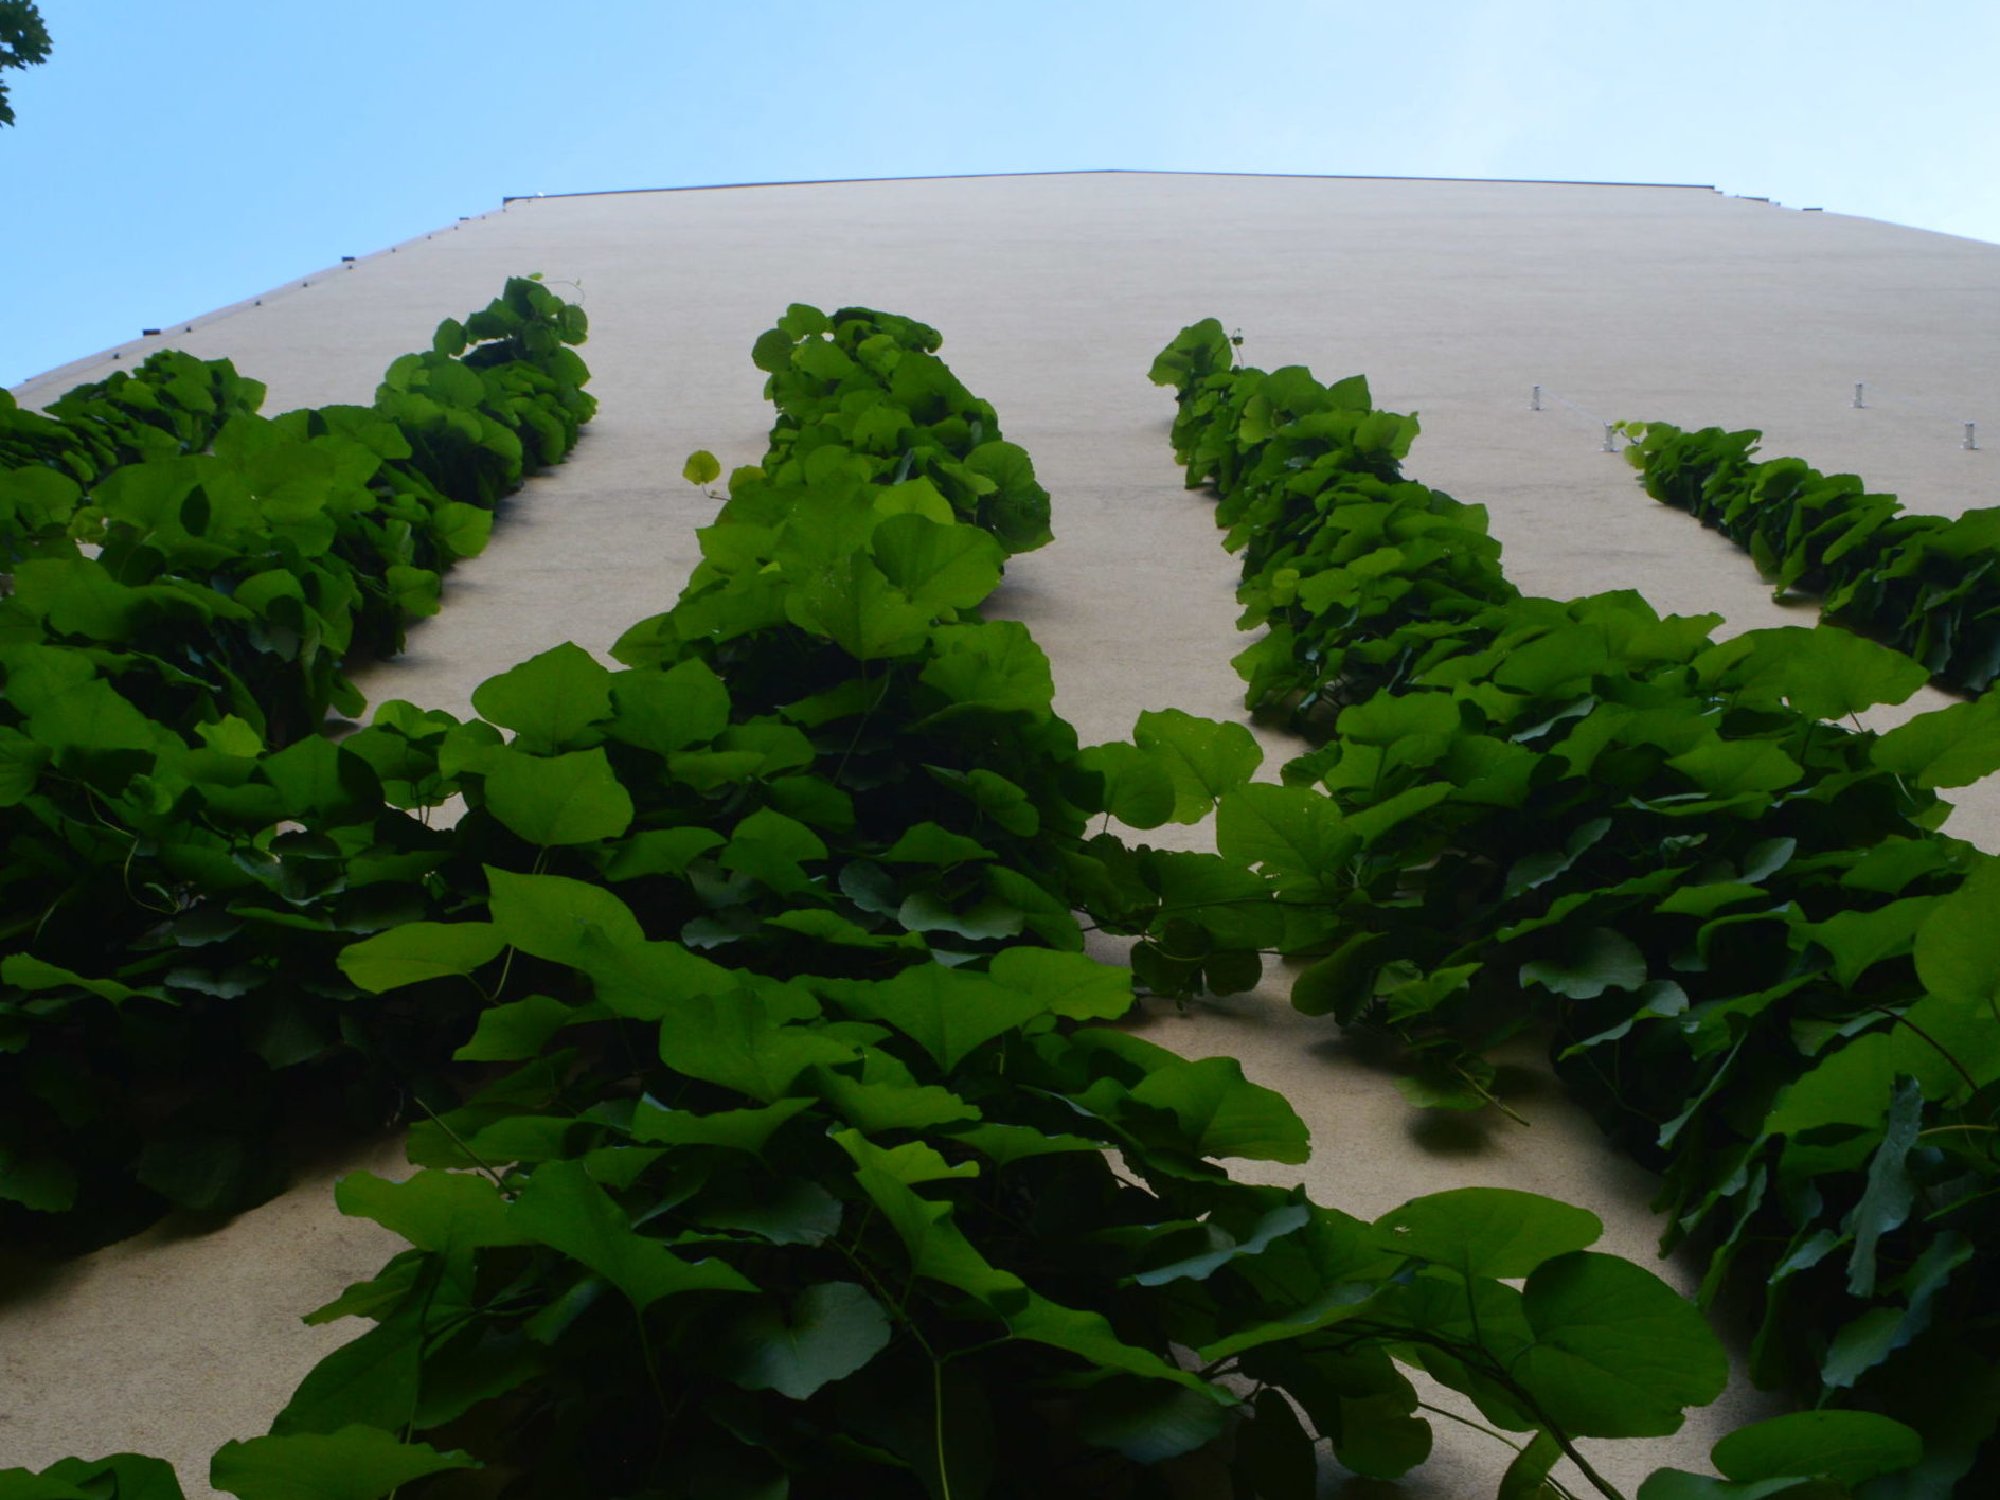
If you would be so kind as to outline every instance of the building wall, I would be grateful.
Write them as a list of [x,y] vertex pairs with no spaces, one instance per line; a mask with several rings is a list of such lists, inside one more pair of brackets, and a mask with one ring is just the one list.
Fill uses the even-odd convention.
[[[693,534],[716,506],[679,476],[687,452],[706,446],[728,466],[756,459],[770,418],[748,345],[791,302],[876,305],[936,324],[950,364],[1032,454],[1055,501],[1056,544],[1012,562],[997,611],[1029,623],[1053,659],[1060,710],[1088,741],[1124,735],[1146,707],[1236,717],[1234,563],[1219,547],[1206,502],[1183,491],[1166,440],[1172,401],[1144,378],[1152,357],[1182,324],[1212,314],[1243,333],[1250,363],[1369,375],[1379,403],[1423,415],[1409,473],[1490,508],[1512,578],[1539,593],[1638,587],[1664,610],[1723,613],[1731,630],[1812,619],[1773,604],[1744,557],[1682,515],[1646,500],[1626,464],[1602,451],[1602,422],[1630,417],[1765,428],[1768,450],[1859,473],[1923,511],[2000,503],[2000,247],[1681,187],[1078,174],[799,185],[524,200],[55,372],[18,390],[33,405],[168,344],[235,362],[271,386],[269,408],[366,399],[386,362],[494,294],[505,275],[538,270],[588,306],[598,417],[572,461],[507,504],[489,552],[451,577],[443,615],[413,633],[409,656],[365,674],[366,692],[461,711],[483,677],[567,638],[600,652],[631,622],[668,605],[696,558]],[[392,1242],[333,1213],[326,1185],[336,1162],[286,1197],[205,1238],[158,1231],[69,1268],[0,1307],[0,1464],[134,1448],[175,1457],[196,1494],[218,1442],[259,1432],[307,1366],[353,1328],[304,1329],[291,1320],[377,1267]],[[1255,996],[1150,1017],[1149,1034],[1191,1053],[1233,1052],[1305,1114],[1322,1155],[1295,1175],[1322,1201],[1368,1216],[1421,1192],[1470,1182],[1517,1186],[1583,1201],[1608,1220],[1606,1249],[1651,1258],[1650,1188],[1545,1081],[1520,1103],[1533,1125],[1418,1117],[1383,1073],[1288,1005],[1280,975]],[[1669,1441],[1618,1446],[1604,1466],[1623,1482],[1664,1461],[1698,1468],[1713,1436],[1757,1407],[1739,1391]],[[1489,1494],[1506,1454],[1442,1423],[1440,1454],[1409,1496]],[[1951,829],[2000,848],[2000,798],[1967,792]],[[1988,449],[1963,451],[1961,422],[1984,418]],[[1298,747],[1267,735],[1273,764]]]

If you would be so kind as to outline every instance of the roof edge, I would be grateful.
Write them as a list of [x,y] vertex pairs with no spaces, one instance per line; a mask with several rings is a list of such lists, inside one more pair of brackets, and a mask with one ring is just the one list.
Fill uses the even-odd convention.
[[548,198],[565,198],[731,190],[769,187],[967,180],[1094,175],[1131,175],[1244,178],[1323,181],[1414,182],[1611,187],[1717,191],[1715,184],[1642,182],[1577,179],[1502,178],[1409,175],[1211,171],[1111,167],[1008,172],[920,174],[865,177],[814,178],[693,184],[647,188],[619,188],[550,193],[504,195],[501,204]]

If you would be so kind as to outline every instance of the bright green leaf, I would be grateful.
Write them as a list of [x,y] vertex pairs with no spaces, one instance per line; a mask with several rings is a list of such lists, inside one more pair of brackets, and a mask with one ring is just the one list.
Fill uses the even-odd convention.
[[373,994],[441,978],[469,975],[498,956],[508,943],[500,929],[491,923],[471,922],[447,923],[413,922],[389,929],[342,949],[336,959],[342,972],[359,987]]
[[633,801],[614,773],[602,748],[541,757],[510,749],[495,749],[486,762],[485,802],[494,817],[528,842],[546,847],[587,843],[618,837],[627,830],[634,816]]
[[488,721],[516,731],[534,747],[551,748],[577,739],[591,724],[612,714],[611,685],[614,675],[576,644],[565,642],[481,683],[472,693],[473,707]]
[[1466,1276],[1507,1280],[1524,1277],[1553,1257],[1588,1247],[1602,1237],[1603,1223],[1596,1215],[1558,1200],[1512,1189],[1472,1187],[1425,1195],[1393,1210],[1376,1221],[1377,1240],[1386,1248],[1451,1268]]

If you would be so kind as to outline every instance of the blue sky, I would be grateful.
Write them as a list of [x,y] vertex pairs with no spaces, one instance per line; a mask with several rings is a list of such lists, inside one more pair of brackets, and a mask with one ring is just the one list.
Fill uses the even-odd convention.
[[0,278],[11,306],[0,326],[0,383],[13,384],[60,363],[496,205],[504,195],[748,181],[1101,168],[1687,182],[2000,242],[2000,137],[1991,67],[2000,50],[2000,5],[1956,1],[1744,0],[1645,6],[1563,0],[1235,1],[997,0],[983,6],[789,0],[574,0],[566,8],[504,0],[346,0],[332,7],[254,0],[40,0],[55,46],[47,65],[7,75],[20,124],[0,131]]

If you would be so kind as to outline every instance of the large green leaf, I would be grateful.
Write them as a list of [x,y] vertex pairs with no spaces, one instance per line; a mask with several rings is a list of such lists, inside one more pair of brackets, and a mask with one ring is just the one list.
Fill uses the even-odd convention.
[[258,767],[262,777],[278,790],[289,816],[323,825],[371,820],[379,814],[382,798],[380,785],[371,767],[360,756],[319,735],[308,736],[265,758]]
[[1133,731],[1133,743],[1151,756],[1165,771],[1175,791],[1171,821],[1190,824],[1207,815],[1223,795],[1247,783],[1262,762],[1263,752],[1246,726],[1199,718],[1175,709],[1141,712]]
[[859,661],[911,654],[920,647],[932,622],[932,611],[912,601],[865,555],[857,552],[829,559],[784,596],[788,618],[804,629],[831,639]]
[[16,806],[31,794],[39,782],[42,770],[51,758],[51,750],[18,730],[0,725],[0,807]]
[[1843,1124],[1871,1127],[1881,1124],[1888,1112],[1896,1078],[1912,1077],[1928,1099],[1950,1100],[1963,1090],[1963,1068],[1982,1081],[2000,1075],[2000,1033],[1986,1008],[1967,1001],[1928,996],[1906,1010],[1903,1025],[1892,1021],[1841,1046],[1779,1092],[1763,1125],[1771,1135],[1794,1135],[1826,1125]]
[[1915,934],[1935,904],[1935,898],[1909,898],[1869,911],[1845,909],[1818,923],[1801,925],[1800,931],[1826,949],[1834,959],[1834,974],[1843,987],[1852,990],[1860,977],[1880,962],[1910,952]]
[[1918,715],[1902,725],[1881,735],[1869,749],[1872,762],[1923,789],[1968,786],[2000,768],[2000,691],[1990,691],[1977,700]]
[[1716,738],[1667,761],[1713,797],[1728,798],[1748,793],[1776,791],[1799,782],[1804,773],[1799,764],[1775,744],[1765,740],[1726,740]]
[[992,978],[931,963],[909,967],[888,980],[827,982],[821,991],[851,1014],[888,1023],[917,1043],[948,1074],[970,1053],[991,1039],[1048,1010],[1048,1000],[996,983]]
[[1012,620],[941,626],[932,634],[933,653],[920,674],[920,681],[943,695],[951,705],[932,718],[962,712],[1024,713],[1040,719],[1049,714],[1054,688],[1047,657],[1025,627]]
[[538,1055],[554,1035],[578,1015],[576,1007],[548,995],[535,995],[482,1010],[473,1036],[452,1054],[453,1060],[484,1062],[520,1060]]
[[508,943],[500,928],[490,923],[470,922],[448,923],[414,922],[391,928],[340,950],[337,961],[342,972],[359,987],[373,994],[444,977],[467,976],[499,955]]
[[865,1134],[873,1135],[978,1119],[981,1111],[950,1091],[935,1085],[918,1085],[901,1080],[864,1083],[828,1069],[818,1076],[818,1085],[835,1110]]
[[664,671],[638,667],[612,676],[609,689],[615,714],[604,727],[612,738],[666,754],[711,741],[727,727],[732,703],[727,689],[708,664],[697,659],[679,662]]
[[1907,1075],[1932,1100],[1948,1100],[1962,1092],[1968,1075],[1978,1087],[2000,1078],[2000,1026],[1994,1026],[1991,1007],[2000,997],[2000,861],[1982,860],[1960,888],[1931,907],[1918,927],[1913,947],[1917,974],[1929,993],[1882,1028],[1852,1039],[1779,1093],[1765,1127],[1773,1134],[1795,1134],[1821,1125],[1841,1123],[1869,1126],[1881,1122],[1888,1111],[1895,1079]]
[[718,1111],[707,1114],[665,1109],[648,1100],[641,1101],[629,1124],[634,1140],[677,1145],[715,1145],[760,1155],[770,1138],[792,1118],[812,1106],[812,1099],[789,1097],[769,1106]]
[[1266,1211],[1244,1230],[1240,1239],[1211,1219],[1204,1224],[1209,1247],[1136,1273],[1131,1279],[1137,1285],[1156,1286],[1183,1279],[1203,1280],[1240,1257],[1261,1255],[1273,1242],[1309,1224],[1312,1212],[1301,1195]]
[[1104,811],[1131,829],[1151,829],[1171,820],[1175,814],[1177,794],[1173,779],[1164,761],[1130,744],[1114,742],[1085,749],[1076,759],[1077,768],[1104,778],[1100,799]]
[[1077,1432],[1088,1443],[1115,1450],[1137,1464],[1158,1465],[1209,1447],[1231,1427],[1229,1413],[1213,1401],[1186,1389],[1154,1382],[1115,1377],[1092,1386],[1078,1407]]
[[672,1012],[660,1029],[660,1059],[676,1071],[736,1090],[764,1104],[781,1099],[804,1069],[816,1065],[836,1065],[854,1057],[855,1044],[811,1027],[793,1024],[815,1012],[811,999],[773,982],[756,982],[736,992],[719,995],[701,993],[667,997]]
[[1557,955],[1523,964],[1519,975],[1522,985],[1537,984],[1574,1000],[1593,1000],[1611,989],[1638,990],[1647,980],[1646,956],[1627,938],[1611,928],[1593,927],[1572,935],[1565,930],[1566,945]]
[[626,831],[635,815],[632,799],[618,780],[602,748],[542,757],[511,749],[490,750],[486,760],[485,801],[493,816],[530,843],[545,846],[580,844],[618,837]]
[[634,1232],[626,1215],[590,1177],[583,1162],[553,1161],[539,1165],[510,1208],[511,1227],[525,1239],[557,1249],[616,1285],[641,1310],[667,1296],[706,1291],[751,1292],[755,1286],[723,1261],[712,1259],[691,1262],[681,1259],[659,1241]]
[[1756,703],[1782,702],[1813,719],[1838,720],[1879,703],[1901,703],[1929,681],[1929,671],[1904,654],[1839,628],[1788,626],[1748,631],[1715,648],[1697,665]]
[[1925,1448],[1918,1434],[1900,1422],[1872,1412],[1848,1410],[1817,1410],[1778,1416],[1732,1431],[1715,1444],[1710,1458],[1720,1472],[1734,1481],[1759,1481],[1785,1477],[1826,1477],[1850,1486],[1920,1462]]
[[96,1500],[184,1500],[184,1493],[172,1466],[160,1459],[132,1453],[119,1453],[97,1460],[63,1459],[43,1470],[39,1479],[17,1489],[9,1487],[13,1477],[26,1471],[0,1471],[0,1496],[7,1500]]
[[825,1385],[858,1371],[888,1344],[892,1328],[880,1304],[861,1286],[847,1282],[826,1282],[806,1287],[788,1306],[766,1301],[729,1323],[722,1336],[718,1352],[721,1373],[747,1391],[773,1390],[794,1400],[804,1400]]
[[310,1370],[284,1408],[273,1418],[272,1431],[278,1434],[329,1433],[356,1426],[393,1430],[405,1422],[419,1399],[423,1376],[427,1302],[407,1300],[362,1335],[340,1346]]
[[464,1452],[440,1452],[424,1444],[402,1442],[389,1432],[356,1424],[329,1434],[267,1436],[222,1445],[211,1463],[210,1483],[245,1500],[382,1500],[400,1486],[444,1470],[478,1467]]
[[1198,1392],[1217,1405],[1230,1405],[1234,1400],[1228,1392],[1179,1367],[1161,1355],[1122,1340],[1101,1313],[1060,1305],[1031,1292],[1019,1307],[1008,1314],[1007,1323],[1011,1336],[1065,1350],[1098,1366],[1171,1383]]
[[1115,1019],[1129,1011],[1134,1001],[1130,971],[1081,954],[1040,948],[1012,947],[995,954],[989,962],[989,973],[996,982],[1032,997],[1041,1009],[1071,1019]]
[[951,1203],[918,1195],[888,1154],[853,1131],[840,1131],[834,1137],[856,1162],[855,1179],[903,1241],[910,1260],[910,1273],[956,1287],[1005,1314],[1018,1310],[1030,1296],[1019,1277],[992,1264],[972,1243],[954,1221]]
[[753,876],[774,891],[791,894],[808,888],[814,883],[802,864],[826,859],[828,846],[804,823],[768,808],[759,809],[738,823],[717,859],[722,868]]
[[1913,947],[1919,978],[1933,995],[1991,1004],[2000,999],[2000,859],[1981,859],[1960,888],[1930,912],[1918,929]]
[[628,905],[605,887],[567,877],[518,873],[490,866],[484,869],[489,889],[489,912],[495,928],[506,942],[536,957],[581,968],[602,952],[602,946],[591,946],[592,933],[603,943],[621,945],[642,943],[645,935]]
[[163,742],[163,731],[106,682],[93,677],[42,699],[29,715],[26,727],[32,738],[56,752],[70,751],[85,752],[157,749]]
[[870,544],[874,561],[886,578],[917,605],[937,614],[975,607],[1000,584],[1002,547],[991,535],[975,527],[952,523],[942,524],[913,513],[890,516],[876,526]]
[[993,852],[975,840],[949,831],[937,823],[926,821],[911,826],[878,858],[885,863],[918,863],[951,866],[970,861],[982,861],[994,858]]
[[1823,1487],[1804,1485],[1795,1476],[1741,1483],[1670,1468],[1657,1470],[1641,1482],[1637,1500],[1767,1500],[1771,1497],[1783,1497],[1787,1500],[1850,1500],[1845,1491],[1827,1492]]
[[631,1019],[656,1022],[681,1019],[685,1002],[694,995],[721,997],[733,994],[739,981],[736,973],[696,954],[674,941],[641,942],[634,934],[595,929],[581,933],[572,962],[589,974],[597,997],[611,1013]]
[[571,742],[612,711],[611,673],[575,643],[565,642],[483,682],[472,694],[472,705],[486,720],[514,730],[532,747],[547,749]]
[[1579,1250],[1545,1261],[1527,1278],[1521,1305],[1536,1340],[1512,1366],[1549,1418],[1575,1436],[1629,1437],[1672,1433],[1682,1425],[1684,1407],[1712,1402],[1728,1382],[1728,1358],[1698,1310],[1650,1272],[1613,1256]]
[[1343,828],[1339,812],[1329,798],[1315,788],[1246,784],[1224,794],[1217,807],[1216,849],[1226,857],[1262,867],[1281,890],[1301,889],[1335,881],[1359,848],[1360,840]]
[[1130,1091],[1135,1102],[1172,1111],[1192,1150],[1201,1157],[1242,1158],[1294,1163],[1307,1161],[1311,1153],[1307,1128],[1282,1093],[1246,1080],[1240,1063],[1231,1058],[1217,1057],[1198,1060],[1175,1059],[1154,1069]]
[[371,1219],[423,1250],[449,1255],[467,1249],[521,1243],[521,1234],[510,1218],[507,1201],[493,1182],[479,1174],[447,1172],[427,1168],[398,1183],[362,1171],[342,1177],[335,1188],[335,1202],[343,1214]]
[[1386,1248],[1454,1269],[1466,1276],[1507,1280],[1524,1277],[1553,1257],[1588,1247],[1601,1237],[1604,1225],[1593,1213],[1557,1200],[1511,1189],[1476,1187],[1444,1191],[1414,1199],[1374,1221],[1379,1241]]

